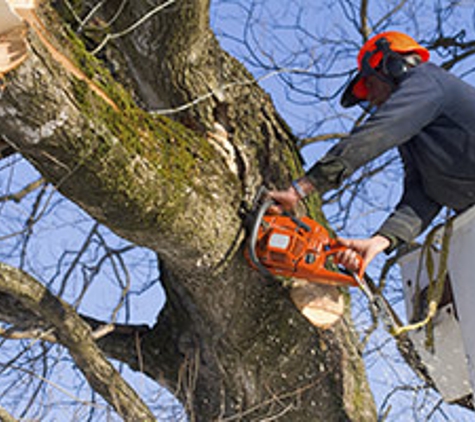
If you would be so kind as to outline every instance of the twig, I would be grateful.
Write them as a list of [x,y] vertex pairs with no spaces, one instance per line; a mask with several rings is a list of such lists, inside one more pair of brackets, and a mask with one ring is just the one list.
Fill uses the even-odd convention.
[[112,34],[107,34],[101,43],[91,53],[95,55],[111,40],[124,36],[132,32],[147,20],[157,13],[161,11],[173,3],[177,0],[170,0],[165,3],[156,7],[149,12],[143,16],[133,24],[127,28],[123,31]]

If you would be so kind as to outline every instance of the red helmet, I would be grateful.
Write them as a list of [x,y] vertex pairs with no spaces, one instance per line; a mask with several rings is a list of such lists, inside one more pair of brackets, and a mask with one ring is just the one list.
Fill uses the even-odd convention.
[[[418,54],[423,62],[428,61],[430,56],[429,51],[416,42],[413,38],[403,33],[395,31],[389,31],[377,35],[369,39],[360,50],[357,59],[359,72],[349,84],[343,94],[341,102],[344,107],[351,107],[359,102],[367,99],[368,91],[366,87],[365,80],[368,75],[374,72],[377,67],[392,53],[397,53],[403,55],[414,53]],[[382,47],[382,41],[386,42],[385,47]]]

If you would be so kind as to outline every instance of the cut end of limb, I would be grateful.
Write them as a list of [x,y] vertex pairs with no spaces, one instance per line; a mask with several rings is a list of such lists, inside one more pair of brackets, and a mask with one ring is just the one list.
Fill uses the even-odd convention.
[[293,279],[292,288],[290,292],[291,299],[304,317],[315,326],[322,329],[329,329],[340,320],[344,312],[344,300],[343,296],[337,287],[308,282],[309,281],[298,279]]
[[18,67],[24,61],[27,56],[26,29],[26,25],[21,15],[21,11],[27,9],[34,9],[36,5],[34,0],[0,0],[0,76],[2,76]]

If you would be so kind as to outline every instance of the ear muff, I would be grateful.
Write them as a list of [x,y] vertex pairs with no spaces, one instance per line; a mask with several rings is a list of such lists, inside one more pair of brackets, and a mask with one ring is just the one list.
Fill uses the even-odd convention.
[[366,41],[360,50],[357,57],[358,67],[358,72],[347,85],[340,99],[341,105],[346,108],[353,106],[367,100],[368,91],[365,85],[365,78],[371,75],[375,75],[385,82],[392,84],[394,88],[399,84],[409,69],[429,60],[430,54],[428,50],[420,45],[412,38],[406,34],[395,31],[388,31],[379,34]]
[[383,55],[380,65],[380,68],[385,76],[391,78],[393,82],[398,83],[404,76],[407,72],[409,68],[408,64],[402,55],[398,53],[391,50],[389,43],[385,38],[382,38],[376,42],[377,51],[382,51]]
[[383,68],[383,72],[396,81],[394,82],[399,82],[407,72],[409,67],[405,60],[399,54],[395,53],[400,57],[395,57],[389,56],[384,61]]
[[391,52],[391,54],[386,56],[383,60],[382,65],[382,70],[384,74],[391,78],[394,82],[398,83],[404,76],[408,72],[409,67],[406,61],[402,56],[395,52]]

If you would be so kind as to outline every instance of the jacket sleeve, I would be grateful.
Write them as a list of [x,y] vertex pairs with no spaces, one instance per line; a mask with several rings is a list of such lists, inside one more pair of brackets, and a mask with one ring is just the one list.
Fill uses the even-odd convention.
[[441,209],[441,205],[437,203],[427,196],[423,188],[419,172],[413,165],[411,157],[401,149],[400,152],[405,168],[404,188],[402,197],[395,210],[381,226],[377,233],[386,237],[391,241],[391,245],[387,252],[390,252],[402,242],[409,242],[425,230]]
[[391,96],[363,125],[356,129],[347,137],[341,140],[320,160],[309,169],[306,175],[317,191],[321,194],[338,187],[344,179],[348,177],[360,167],[392,148],[400,146],[412,138],[439,115],[444,101],[444,89],[437,80],[426,75],[423,64],[411,70]]

